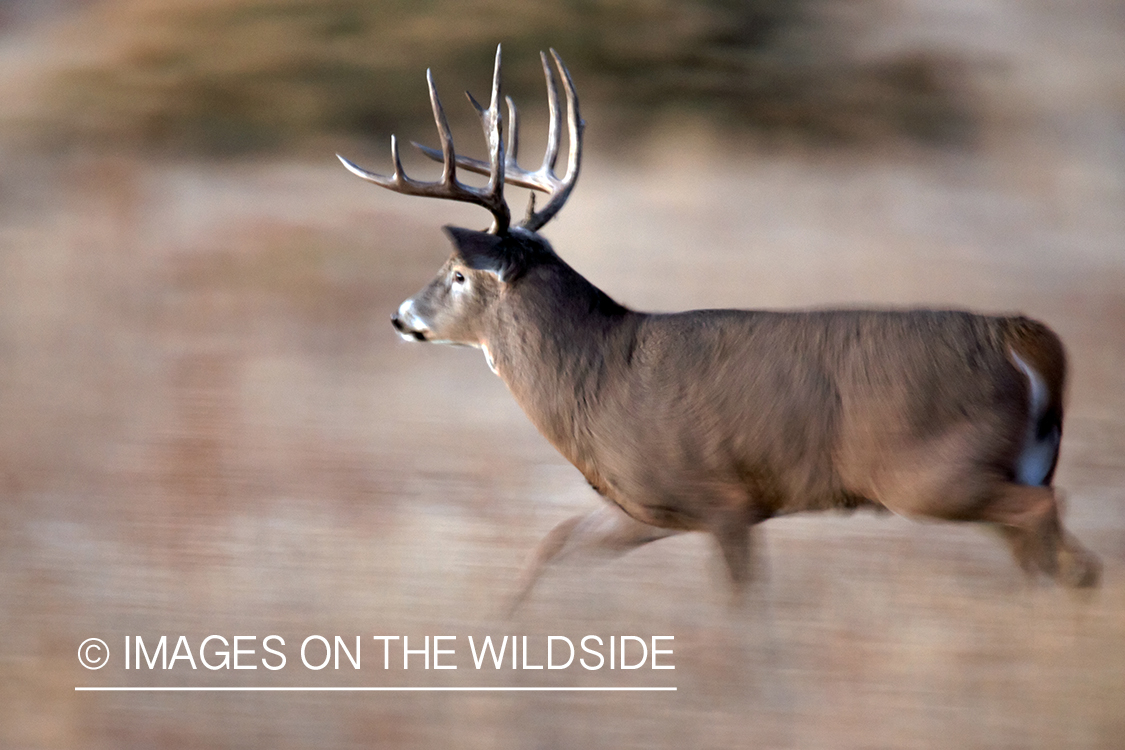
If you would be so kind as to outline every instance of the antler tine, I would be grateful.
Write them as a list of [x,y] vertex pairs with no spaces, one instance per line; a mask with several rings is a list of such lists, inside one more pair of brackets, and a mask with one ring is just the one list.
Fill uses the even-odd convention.
[[[555,50],[551,48],[550,52],[556,67],[561,75],[567,102],[569,151],[567,170],[561,181],[554,172],[554,160],[548,165],[546,157],[543,166],[537,175],[551,186],[549,200],[542,210],[536,212],[530,205],[527,217],[519,226],[531,231],[537,231],[555,216],[565,203],[576,182],[580,167],[582,139],[585,124],[580,115],[577,95],[569,71]],[[557,122],[558,113],[557,98],[553,101],[549,95],[549,104],[553,104],[552,126]],[[549,154],[552,143],[556,151],[562,136],[556,130],[554,138],[549,139]],[[547,87],[553,91],[554,85]]]
[[503,142],[503,128],[501,108],[501,47],[498,43],[496,54],[489,109],[482,114],[482,124],[489,147],[490,169],[488,188],[490,192],[498,191],[502,194],[505,175],[505,152]]
[[519,140],[519,119],[517,107],[510,96],[505,96],[509,114],[508,131],[508,140],[506,145],[505,164],[509,164],[516,165],[518,156]]
[[452,184],[456,179],[456,164],[451,131],[433,80],[431,70],[427,69],[426,73],[427,83],[433,113],[441,145],[443,168],[442,178],[441,182]]
[[403,194],[448,199],[474,203],[489,209],[494,218],[490,231],[496,234],[505,233],[510,225],[510,212],[503,195],[504,184],[502,118],[498,104],[500,96],[500,48],[498,45],[494,74],[492,103],[486,111],[474,102],[480,114],[490,152],[489,183],[482,189],[463,184],[456,179],[456,166],[461,160],[455,153],[450,128],[434,84],[431,72],[427,69],[427,81],[435,122],[441,143],[441,150],[423,149],[426,155],[444,163],[441,181],[428,182],[411,179],[402,167],[396,136],[391,135],[391,153],[394,172],[390,178],[362,168],[338,154],[338,158],[348,170],[365,180]]
[[402,165],[396,137],[393,133],[391,136],[391,148],[392,164],[394,169],[392,180],[395,186],[399,188],[413,183],[406,175]]
[[576,180],[581,160],[582,140],[585,124],[580,115],[578,99],[572,78],[557,52],[551,48],[550,53],[563,76],[564,87],[567,97],[569,141],[569,155],[567,171],[563,182],[569,182],[571,188]]
[[557,85],[554,73],[548,61],[546,54],[541,51],[540,54],[546,82],[548,100],[549,120],[547,146],[543,161],[542,171],[545,173],[549,170],[553,171],[556,164],[561,138],[561,113],[559,109]]

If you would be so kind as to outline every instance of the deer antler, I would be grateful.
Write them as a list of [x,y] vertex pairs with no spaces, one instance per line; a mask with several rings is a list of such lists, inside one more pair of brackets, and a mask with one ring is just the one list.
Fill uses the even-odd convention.
[[[569,155],[566,172],[561,178],[554,172],[561,143],[561,112],[559,106],[556,78],[545,53],[540,52],[547,85],[549,113],[548,143],[541,166],[535,172],[518,167],[518,111],[510,97],[506,97],[510,115],[508,148],[505,154],[505,179],[512,184],[546,193],[550,196],[545,206],[539,211],[534,211],[534,194],[529,204],[527,217],[518,225],[534,233],[554,217],[565,203],[576,182],[580,166],[583,132],[585,124],[580,117],[578,99],[568,70],[555,50],[551,48],[550,53],[556,66],[561,74],[566,95],[568,115]],[[489,163],[462,156],[456,156],[456,164],[472,172],[489,175],[492,182],[498,151],[491,151]],[[444,140],[442,151],[415,143],[411,144],[430,158],[447,163]]]
[[[441,143],[441,150],[427,154],[443,163],[442,178],[436,182],[427,182],[411,179],[405,173],[401,163],[396,136],[391,135],[391,150],[394,172],[390,178],[362,168],[338,154],[338,158],[349,171],[363,179],[402,194],[449,199],[478,204],[488,209],[494,217],[490,232],[500,235],[508,230],[510,223],[510,212],[503,195],[505,172],[502,166],[505,162],[502,129],[502,117],[499,106],[501,94],[501,48],[497,46],[490,105],[487,109],[480,106],[470,95],[470,99],[480,116],[489,151],[489,163],[476,162],[480,167],[472,170],[489,175],[488,185],[479,188],[463,184],[456,177],[456,166],[463,163],[463,157],[456,156],[449,126],[434,84],[431,72],[427,69],[427,80],[434,117]],[[514,163],[514,150],[509,151]]]

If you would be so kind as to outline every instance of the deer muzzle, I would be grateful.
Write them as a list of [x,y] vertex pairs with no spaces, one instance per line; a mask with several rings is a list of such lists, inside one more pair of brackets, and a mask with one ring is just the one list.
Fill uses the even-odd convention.
[[429,328],[413,311],[413,300],[407,300],[391,317],[391,323],[402,338],[408,341],[426,341],[429,333]]

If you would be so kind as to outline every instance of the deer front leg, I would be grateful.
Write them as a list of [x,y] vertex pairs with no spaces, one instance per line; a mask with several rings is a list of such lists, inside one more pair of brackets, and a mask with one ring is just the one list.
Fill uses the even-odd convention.
[[516,592],[509,603],[509,614],[513,613],[521,606],[548,565],[571,556],[593,556],[616,557],[651,542],[677,534],[680,530],[660,528],[635,520],[615,505],[607,505],[588,514],[574,516],[555,526],[538,545],[522,574]]
[[764,517],[742,509],[730,509],[715,515],[710,524],[710,531],[718,545],[732,585],[732,605],[736,607],[741,605],[747,588],[753,577],[754,572],[753,529]]
[[751,578],[751,549],[750,528],[743,524],[734,525],[730,524],[718,529],[714,532],[735,593],[735,598],[740,597],[748,582]]

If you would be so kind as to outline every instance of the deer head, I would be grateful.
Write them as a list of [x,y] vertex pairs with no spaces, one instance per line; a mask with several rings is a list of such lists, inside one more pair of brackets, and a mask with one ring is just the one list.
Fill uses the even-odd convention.
[[[509,115],[506,143],[501,110],[501,51],[498,45],[489,107],[483,107],[466,91],[468,98],[480,117],[489,152],[488,162],[456,155],[451,132],[430,71],[426,72],[430,98],[441,146],[438,150],[412,142],[423,154],[443,164],[441,180],[433,182],[414,180],[404,173],[395,136],[391,135],[391,150],[394,173],[389,177],[373,173],[338,155],[345,167],[361,178],[399,193],[471,202],[489,209],[494,219],[487,233],[454,227],[445,227],[455,250],[432,281],[417,294],[403,302],[391,320],[395,328],[405,339],[486,347],[484,329],[497,299],[537,261],[555,257],[548,243],[536,233],[559,212],[571,193],[579,172],[584,122],[580,119],[578,101],[570,74],[555,50],[549,52],[562,79],[567,105],[569,156],[565,173],[561,178],[555,171],[562,139],[562,119],[555,73],[545,53],[541,53],[549,106],[548,144],[541,164],[534,172],[518,166],[518,110],[510,97],[504,97]],[[537,211],[533,191],[524,220],[513,226],[504,193],[505,182],[547,194],[546,203]],[[457,167],[489,177],[484,187],[468,186],[457,179]]]

